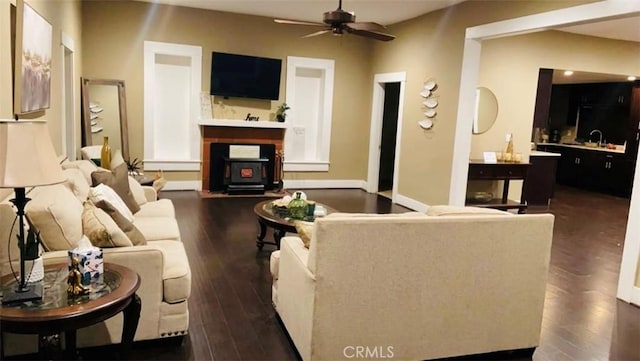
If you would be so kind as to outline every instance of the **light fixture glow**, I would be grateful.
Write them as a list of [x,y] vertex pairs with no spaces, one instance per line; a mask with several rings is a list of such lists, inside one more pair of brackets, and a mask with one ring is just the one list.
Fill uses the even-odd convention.
[[570,70],[566,70],[564,73],[565,76],[570,76],[574,74],[574,72]]
[[634,76],[629,76],[628,75],[627,80],[631,81],[635,81],[637,78]]

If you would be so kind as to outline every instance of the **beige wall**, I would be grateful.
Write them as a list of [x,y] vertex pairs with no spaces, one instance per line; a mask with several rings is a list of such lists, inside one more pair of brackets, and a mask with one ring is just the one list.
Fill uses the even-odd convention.
[[[575,5],[586,2],[498,1],[469,1],[462,4],[425,15],[390,27],[391,32],[398,37],[392,43],[375,43],[373,57],[373,73],[407,71],[407,77],[399,170],[399,193],[410,198],[429,204],[444,204],[448,202],[451,177],[451,165],[453,154],[453,143],[456,121],[465,28],[496,21]],[[437,116],[433,130],[422,130],[416,123],[423,118],[420,93],[424,80],[434,76],[439,84],[436,93],[439,101]]]
[[[24,118],[39,118],[48,120],[53,143],[57,152],[61,153],[63,148],[62,141],[62,64],[61,35],[62,31],[74,41],[75,49],[75,73],[78,78],[74,80],[75,96],[75,115],[77,122],[77,130],[76,138],[79,145],[80,139],[80,97],[79,76],[81,72],[81,59],[82,55],[81,38],[81,2],[69,0],[63,1],[30,0],[27,2],[53,26],[53,34],[51,94],[50,108],[45,111],[28,115]],[[13,102],[12,89],[13,79],[11,65],[10,3],[14,5],[16,1],[0,0],[0,118],[13,118]]]
[[[286,56],[316,57],[335,60],[335,74],[332,139],[330,172],[314,173],[287,173],[286,179],[366,179],[369,111],[370,107],[370,62],[371,42],[354,36],[338,38],[329,36],[301,39],[302,35],[312,32],[309,28],[276,24],[269,18],[201,10],[183,7],[154,5],[140,2],[89,1],[83,3],[83,48],[83,77],[117,79],[124,80],[126,86],[130,152],[131,158],[143,158],[143,41],[148,40],[201,46],[203,51],[202,78],[203,91],[209,91],[210,77],[211,51],[217,51],[262,56],[283,59],[280,100],[271,102],[236,99],[223,100],[224,110],[220,106],[220,99],[216,96],[213,110],[216,117],[243,119],[249,111],[265,120],[285,98]],[[169,180],[200,180],[200,172],[184,173],[165,173]]]

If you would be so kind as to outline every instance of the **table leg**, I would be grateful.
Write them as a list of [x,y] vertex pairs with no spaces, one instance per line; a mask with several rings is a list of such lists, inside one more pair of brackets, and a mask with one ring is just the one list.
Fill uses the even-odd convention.
[[141,306],[141,300],[137,294],[133,294],[131,297],[131,301],[123,311],[124,320],[123,327],[121,344],[122,352],[122,359],[128,359],[130,355],[130,352],[135,334],[137,329],[140,316]]
[[262,221],[258,219],[258,221],[260,228],[260,232],[258,236],[257,235],[257,240],[256,245],[259,250],[262,250],[264,246],[264,239],[266,235],[266,225]]
[[65,358],[70,360],[74,360],[77,359],[76,350],[76,330],[70,330],[65,332]]
[[281,239],[285,236],[286,232],[286,231],[279,229],[278,229],[274,231],[274,240],[278,249],[280,249],[280,245]]

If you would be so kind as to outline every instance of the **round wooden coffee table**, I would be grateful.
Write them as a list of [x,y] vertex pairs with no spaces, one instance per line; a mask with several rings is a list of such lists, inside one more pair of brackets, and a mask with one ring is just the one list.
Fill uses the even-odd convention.
[[[275,245],[279,250],[281,238],[288,232],[293,233],[297,233],[294,223],[297,219],[290,219],[284,214],[279,214],[278,210],[273,208],[272,205],[273,200],[265,200],[255,205],[254,209],[260,228],[260,232],[257,237],[256,245],[261,251],[265,244]],[[263,241],[266,235],[267,226],[274,229],[274,242]],[[334,209],[321,203],[316,203],[316,207],[320,206],[325,209],[327,214],[338,212]],[[316,217],[309,217],[303,220],[313,222]]]
[[[91,286],[92,293],[74,298],[68,298],[66,293],[68,269],[67,264],[54,264],[46,267],[43,283],[44,292],[42,301],[30,301],[0,306],[0,331],[24,334],[38,334],[40,339],[64,332],[67,358],[76,358],[76,330],[105,320],[123,311],[124,320],[122,334],[122,353],[126,356],[130,350],[140,317],[141,303],[140,299],[136,294],[141,282],[137,273],[123,266],[104,262],[104,273],[101,280],[94,281]],[[4,289],[15,286],[15,281],[11,274],[2,278]],[[39,351],[41,357],[48,357],[40,346]],[[0,350],[0,358],[5,354]]]

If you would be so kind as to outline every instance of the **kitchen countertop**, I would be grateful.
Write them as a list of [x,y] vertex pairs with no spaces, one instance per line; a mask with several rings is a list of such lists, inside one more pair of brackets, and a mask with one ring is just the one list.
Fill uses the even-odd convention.
[[539,156],[554,157],[558,157],[562,156],[558,153],[548,152],[533,150],[532,150],[530,154],[530,156]]
[[[570,148],[589,150],[605,152],[610,153],[623,154],[625,153],[624,149],[611,149],[595,147],[585,146],[587,145],[581,145],[554,143],[539,143],[539,145],[552,146]],[[533,150],[532,153],[533,155]]]

